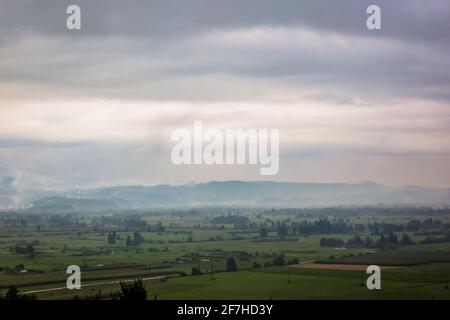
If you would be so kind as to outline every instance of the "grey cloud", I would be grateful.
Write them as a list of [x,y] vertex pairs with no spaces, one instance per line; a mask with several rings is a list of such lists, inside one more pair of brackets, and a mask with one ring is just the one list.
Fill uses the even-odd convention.
[[[29,35],[6,47],[0,47],[0,80],[4,85],[4,97],[15,91],[5,85],[20,87],[27,92],[22,97],[51,90],[50,96],[64,95],[113,98],[163,100],[220,101],[269,100],[276,96],[298,99],[306,95],[311,97],[323,95],[337,97],[337,102],[356,101],[363,105],[369,105],[375,102],[415,97],[425,99],[446,101],[450,99],[450,76],[447,71],[450,66],[450,55],[445,51],[438,51],[433,47],[397,40],[355,36],[344,36],[295,28],[285,29],[264,28],[215,32],[197,35],[167,43],[163,41],[140,41],[137,37],[94,39],[89,37],[72,40],[62,36],[52,38]],[[236,40],[234,35],[244,33],[244,39]],[[247,43],[245,37],[249,37],[254,42]],[[302,39],[302,32],[308,35]]]
[[[383,30],[370,32],[365,27],[365,8],[374,1],[339,1],[211,0],[105,1],[75,1],[82,7],[82,31],[70,32],[65,29],[65,8],[74,1],[27,0],[3,1],[0,13],[0,80],[4,97],[14,96],[14,87],[21,87],[30,95],[43,95],[51,88],[51,95],[164,100],[265,100],[275,96],[290,96],[297,100],[299,90],[306,90],[303,95],[317,96],[321,93],[337,97],[337,101],[357,101],[367,106],[377,99],[414,97],[445,101],[450,100],[450,50],[449,46],[450,4],[445,2],[382,0],[375,2],[382,7]],[[206,37],[266,27],[278,30],[301,30],[317,34],[318,46],[306,39],[285,39],[286,44],[275,43],[259,44],[208,42],[201,41]],[[28,95],[16,93],[24,98]]]
[[65,33],[65,10],[67,6],[74,3],[81,6],[84,26],[83,35],[136,35],[156,37],[184,36],[213,29],[231,29],[265,25],[282,26],[302,25],[317,29],[342,33],[354,33],[367,35],[365,24],[367,5],[378,4],[382,9],[384,25],[381,35],[425,41],[439,41],[444,43],[448,41],[450,24],[449,13],[449,3],[444,1],[408,0],[339,0],[335,1],[315,0],[226,0],[131,0],[127,1],[91,0],[64,0],[60,1],[48,0],[7,0],[2,3],[0,15],[0,26],[2,31],[7,34],[32,30],[44,33]]

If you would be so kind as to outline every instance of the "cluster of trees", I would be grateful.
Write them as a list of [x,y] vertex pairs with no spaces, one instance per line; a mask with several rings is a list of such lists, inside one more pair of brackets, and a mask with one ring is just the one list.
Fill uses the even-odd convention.
[[277,229],[277,234],[279,238],[284,239],[288,236],[289,232],[289,231],[288,227],[283,225],[284,226],[279,226]]
[[232,272],[237,271],[238,268],[236,262],[234,258],[231,257],[227,259],[226,264],[226,271],[228,272]]
[[285,265],[285,259],[284,255],[279,255],[275,257],[272,263],[273,265],[278,266]]
[[414,244],[410,237],[405,233],[403,233],[400,241],[395,234],[391,232],[387,235],[382,234],[376,241],[369,237],[364,238],[364,239],[357,235],[347,241],[346,242],[340,239],[332,238],[321,238],[320,242],[320,246],[329,247],[341,247],[345,246],[350,247],[359,247],[376,248],[384,250],[394,248],[399,245],[410,245]]
[[263,265],[264,267],[277,266],[288,265],[299,264],[299,260],[298,258],[294,258],[290,260],[286,261],[285,256],[282,254],[281,254],[274,257],[272,262],[265,262],[262,266],[260,263],[254,262],[253,264],[253,268],[261,268]]
[[439,220],[434,220],[430,218],[422,221],[416,220],[411,220],[405,225],[405,229],[408,231],[413,231],[415,232],[421,230],[435,229],[439,229],[442,227],[449,228],[450,226],[448,225],[443,225],[441,221]]
[[326,219],[320,219],[312,222],[307,221],[297,222],[293,222],[288,225],[287,223],[277,221],[274,227],[264,227],[260,229],[259,234],[260,238],[264,238],[268,237],[270,231],[275,231],[280,239],[284,239],[290,234],[294,235],[301,234],[305,235],[316,234],[327,234],[331,233],[338,234],[352,233],[355,230],[361,233],[364,229],[364,225],[360,224],[353,225],[353,224],[345,222],[344,218],[333,221]]
[[30,258],[34,258],[36,254],[36,252],[32,244],[31,243],[23,242],[19,242],[15,244],[15,246],[11,248],[11,251],[15,252],[15,253],[28,255]]
[[260,239],[261,238],[267,238],[269,234],[268,230],[265,228],[261,228],[259,232]]
[[129,283],[121,282],[120,285],[121,289],[116,295],[112,295],[113,300],[115,297],[119,300],[128,301],[143,301],[147,299],[147,291],[143,283],[142,279],[138,279],[131,283]]
[[[411,220],[405,224],[395,224],[382,222],[368,223],[367,228],[364,224],[358,223],[354,224],[342,219],[330,220],[326,218],[318,220],[310,221],[293,222],[285,221],[269,221],[271,224],[265,224],[259,229],[259,238],[267,238],[270,232],[276,232],[279,238],[283,239],[290,235],[331,234],[337,234],[360,233],[364,232],[366,228],[374,235],[383,235],[393,237],[393,233],[398,232],[416,232],[420,230],[439,230],[440,234],[446,234],[450,228],[450,224],[442,224],[440,220],[427,219],[422,221],[418,220]],[[334,246],[343,245],[337,241]]]
[[249,218],[245,216],[235,215],[229,215],[227,216],[223,216],[215,217],[212,221],[213,224],[231,224],[237,226],[243,226],[247,227],[250,222]]
[[104,229],[106,225],[112,225],[116,226],[121,229],[130,230],[153,232],[164,232],[165,228],[162,224],[162,222],[158,222],[152,225],[145,220],[139,214],[125,216],[117,214],[117,215],[110,217],[109,216],[95,217],[93,220],[93,224],[97,225],[99,229]]
[[146,242],[145,238],[138,232],[136,230],[133,235],[133,239],[129,236],[127,236],[126,241],[126,246],[136,246]]
[[374,207],[365,206],[361,207],[354,207],[350,208],[340,207],[314,208],[278,209],[274,209],[263,211],[262,215],[266,214],[271,215],[295,215],[301,217],[309,216],[313,217],[322,215],[323,216],[349,216],[380,215],[384,216],[395,215],[408,215],[406,216],[418,215],[423,216],[430,215],[434,216],[439,215],[446,215],[450,214],[450,208],[445,208],[439,209],[428,207],[394,207],[390,208],[384,207]]
[[5,301],[17,301],[21,300],[26,301],[33,300],[37,300],[36,296],[34,295],[20,294],[19,290],[14,286],[10,286],[5,296],[1,296],[0,294],[0,301],[4,300]]
[[395,232],[401,232],[405,230],[405,229],[404,225],[400,224],[394,224],[382,222],[380,223],[377,222],[373,223],[368,223],[368,229],[370,233],[374,235],[378,235],[390,233]]
[[350,233],[354,231],[353,225],[351,223],[347,223],[344,219],[339,219],[332,221],[325,219],[320,219],[312,222],[304,221],[297,223],[292,223],[292,232],[295,234],[328,234],[333,233],[337,234]]
[[114,231],[115,232],[110,232],[108,233],[107,240],[108,244],[115,244],[117,240],[121,240],[120,235],[118,234]]
[[397,232],[402,232],[406,231],[411,232],[415,232],[423,230],[438,229],[444,229],[446,230],[450,228],[450,225],[446,224],[442,224],[441,220],[434,220],[430,218],[422,221],[414,219],[409,221],[405,224],[394,224],[382,222],[383,223],[374,222],[376,223],[369,223],[368,226],[369,231],[373,234],[379,235],[384,233]]
[[191,271],[191,275],[201,275],[202,273],[200,268],[196,267],[192,267]]

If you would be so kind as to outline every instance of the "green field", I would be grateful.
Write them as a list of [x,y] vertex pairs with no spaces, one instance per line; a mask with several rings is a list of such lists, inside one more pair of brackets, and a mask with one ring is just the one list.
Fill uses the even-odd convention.
[[[44,221],[31,215],[4,219],[0,227],[0,292],[5,293],[10,286],[15,286],[23,293],[32,292],[39,299],[71,299],[75,296],[108,299],[111,293],[119,290],[119,281],[152,278],[144,281],[148,292],[148,298],[169,299],[449,299],[448,278],[450,271],[450,242],[422,243],[429,233],[442,234],[450,219],[446,216],[438,216],[441,227],[424,232],[398,231],[390,233],[400,239],[406,233],[415,244],[384,248],[344,245],[337,247],[320,245],[322,238],[338,239],[345,244],[356,235],[375,242],[381,237],[366,228],[356,231],[332,233],[303,233],[294,231],[296,223],[313,222],[323,218],[286,215],[260,215],[257,211],[246,213],[249,223],[245,226],[234,224],[217,224],[209,213],[201,216],[174,217],[166,214],[142,214],[136,219],[145,226],[124,226],[120,217],[89,215],[61,218],[61,225],[54,225],[48,216]],[[367,274],[363,271],[323,270],[301,269],[289,265],[296,261],[307,262],[392,266],[397,268],[382,270],[382,290],[368,290],[365,285]],[[375,223],[405,224],[411,219],[403,216],[358,215],[344,217],[347,225]],[[66,268],[70,265],[81,266],[83,288],[79,290],[55,289],[64,288],[67,277]],[[33,244],[34,254],[25,254],[16,249],[18,245]],[[236,261],[238,271],[227,272],[227,261],[230,257]],[[287,226],[287,235],[280,235],[274,223],[268,227],[268,221],[276,221],[277,225]],[[135,231],[144,239],[139,243],[127,245],[126,239],[135,237]],[[118,238],[112,243],[108,243],[108,235],[114,231]],[[274,266],[279,255],[283,257],[283,265]],[[190,275],[193,268],[199,269],[202,275]],[[266,236],[260,236],[260,228],[268,228]],[[431,217],[413,217],[421,221]],[[331,221],[337,217],[328,217]]]
[[[212,281],[209,275],[177,277],[163,282],[153,280],[145,282],[150,300],[156,295],[158,299],[300,299],[450,299],[450,290],[445,288],[439,275],[449,270],[450,264],[432,264],[425,268],[417,267],[401,268],[394,271],[386,271],[382,273],[382,290],[369,290],[360,284],[365,277],[365,273],[358,271],[298,270],[290,268],[288,277],[287,267],[255,271],[240,271],[232,273],[217,273]],[[119,285],[104,285],[90,287],[76,292],[81,296],[99,293],[107,299],[109,291],[119,290]],[[74,295],[73,291],[63,290],[50,293],[44,293],[37,295],[43,299],[70,299]],[[430,276],[430,272],[434,272],[435,276]]]

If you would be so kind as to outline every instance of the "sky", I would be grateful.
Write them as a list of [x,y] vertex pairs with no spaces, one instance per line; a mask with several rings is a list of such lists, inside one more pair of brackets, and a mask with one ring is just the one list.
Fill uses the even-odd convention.
[[[18,184],[62,188],[136,184],[149,185],[164,183],[174,184],[215,180],[263,180],[313,182],[353,182],[370,181],[390,185],[418,185],[450,188],[450,1],[388,0],[305,1],[297,0],[177,0],[140,1],[82,0],[61,1],[2,0],[0,8],[0,176],[13,176]],[[276,176],[261,176],[258,165],[195,165],[175,166],[171,161],[171,133],[177,128],[192,128],[193,121],[202,121],[204,126],[214,128],[275,128],[280,130],[280,169]],[[81,9],[81,30],[67,30],[66,7],[76,3]],[[371,4],[380,5],[382,30],[366,29],[367,7]]]

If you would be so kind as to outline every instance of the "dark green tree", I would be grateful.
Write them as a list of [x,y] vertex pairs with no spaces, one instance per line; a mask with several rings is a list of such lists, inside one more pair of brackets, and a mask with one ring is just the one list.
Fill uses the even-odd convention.
[[133,242],[130,236],[127,236],[126,241],[126,246],[132,246],[133,244]]
[[116,242],[116,237],[113,233],[109,232],[107,240],[108,242],[108,244],[115,244]]
[[273,265],[280,266],[280,265],[284,265],[285,263],[284,257],[283,255],[279,255],[275,257],[273,261]]
[[138,245],[143,243],[147,241],[145,239],[139,232],[135,231],[133,236],[134,240],[133,238],[133,243],[134,245]]
[[278,236],[282,239],[286,238],[286,237],[288,234],[288,228],[285,226],[280,226],[279,228],[278,226],[277,232]]
[[126,283],[122,282],[120,283],[121,289],[118,295],[119,300],[130,301],[142,301],[147,299],[147,292],[142,280],[143,279],[138,279],[131,283]]
[[228,258],[226,264],[226,271],[229,272],[233,272],[237,270],[237,266],[236,262],[234,258]]
[[259,234],[260,238],[266,238],[268,237],[268,233],[267,229],[263,228],[261,228]]
[[202,273],[200,269],[201,268],[193,267],[192,266],[191,275],[201,275]]
[[408,234],[403,233],[402,237],[400,241],[400,244],[403,245],[411,245],[415,243],[411,240],[411,239]]
[[18,289],[14,286],[10,286],[4,298],[3,299],[0,295],[0,300],[14,301],[19,300],[37,300],[36,296],[32,295],[22,294],[20,294]]

